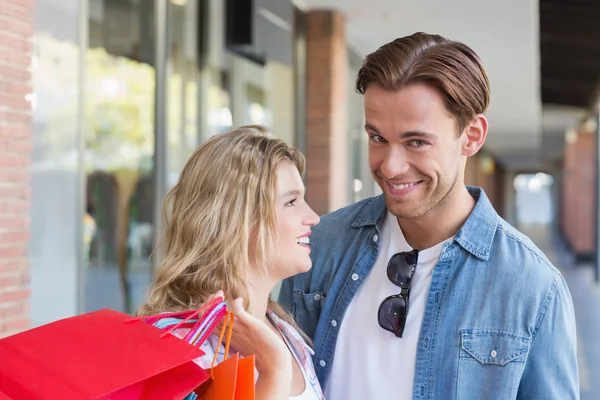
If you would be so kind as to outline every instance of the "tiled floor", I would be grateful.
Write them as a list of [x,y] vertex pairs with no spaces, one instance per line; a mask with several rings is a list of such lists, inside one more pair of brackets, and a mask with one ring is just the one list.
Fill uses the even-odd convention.
[[581,400],[600,400],[600,283],[595,283],[593,269],[591,264],[575,264],[574,259],[558,236],[553,231],[550,226],[540,225],[536,226],[522,226],[518,228],[529,236],[563,274],[571,292],[575,309],[578,337],[578,353],[580,373]]

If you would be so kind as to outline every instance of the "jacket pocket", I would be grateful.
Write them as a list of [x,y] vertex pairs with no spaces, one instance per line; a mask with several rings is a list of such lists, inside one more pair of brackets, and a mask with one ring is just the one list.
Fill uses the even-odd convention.
[[516,398],[520,380],[531,344],[531,338],[517,333],[499,330],[462,330],[457,387],[457,399],[473,399],[477,398],[496,399]]
[[293,304],[292,308],[294,317],[297,323],[300,327],[309,337],[314,339],[316,328],[325,299],[324,293],[322,291],[318,291],[307,293],[299,289],[293,289]]

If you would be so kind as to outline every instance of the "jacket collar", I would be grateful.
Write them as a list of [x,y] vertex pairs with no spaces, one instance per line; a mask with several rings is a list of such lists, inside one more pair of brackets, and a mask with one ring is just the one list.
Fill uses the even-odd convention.
[[[455,236],[453,240],[466,250],[475,256],[485,261],[489,258],[493,239],[499,222],[499,217],[482,188],[468,186],[467,188],[472,197],[476,200],[476,204],[466,221]],[[366,226],[375,226],[380,229],[387,211],[383,194],[378,196],[372,197],[366,200],[359,212],[357,218],[350,224],[354,228],[358,228]]]
[[371,226],[376,225],[379,229],[385,217],[387,209],[385,203],[384,195],[382,195],[371,197],[366,200],[359,211],[356,219],[352,222],[351,226],[354,228],[358,228],[366,226]]

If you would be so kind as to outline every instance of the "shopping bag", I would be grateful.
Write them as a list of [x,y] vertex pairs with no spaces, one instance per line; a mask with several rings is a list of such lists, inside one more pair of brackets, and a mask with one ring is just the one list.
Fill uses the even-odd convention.
[[188,332],[182,339],[195,347],[200,347],[203,342],[207,339],[214,329],[227,315],[226,304],[222,297],[216,297],[209,302],[196,310],[166,313],[131,318],[126,322],[138,321],[142,321],[165,331],[165,335],[173,333],[178,329],[185,328],[189,328]]
[[222,343],[226,327],[228,326],[228,334],[225,342],[224,359],[225,360],[215,366],[216,360],[219,353],[219,348],[215,349],[215,353],[210,371],[210,379],[193,392],[198,395],[198,400],[255,400],[255,381],[254,377],[255,367],[255,360],[253,355],[241,358],[237,353],[228,358],[234,319],[233,313],[227,313],[219,338],[218,343]]
[[50,399],[73,400],[132,400],[136,399],[153,400],[180,400],[210,378],[210,373],[192,361],[205,354],[201,350],[151,325],[142,323],[125,323],[132,319],[127,315],[106,309],[93,312],[61,320],[5,338],[0,343],[0,399],[21,400],[41,400]]
[[[234,321],[234,314],[227,311],[227,306],[222,297],[216,297],[199,310],[176,313],[166,313],[136,318],[164,330],[166,334],[173,333],[178,329],[185,328],[190,329],[182,339],[195,347],[200,347],[222,321],[222,327],[217,343],[221,346],[225,338],[224,361],[216,365],[216,361],[221,347],[215,349],[211,368],[205,372],[210,376],[205,382],[188,395],[184,400],[255,400],[255,381],[254,377],[255,367],[255,361],[254,356],[240,358],[237,353],[229,357],[229,351]],[[227,330],[227,338],[224,337]]]

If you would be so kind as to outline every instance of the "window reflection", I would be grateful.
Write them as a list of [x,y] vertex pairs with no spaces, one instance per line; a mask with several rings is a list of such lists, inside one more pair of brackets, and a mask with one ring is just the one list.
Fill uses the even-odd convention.
[[225,132],[231,129],[233,125],[233,117],[231,109],[231,105],[229,81],[229,77],[227,73],[223,71],[218,71],[212,70],[210,72],[213,78],[208,89],[207,95],[208,109],[208,134],[212,135]]
[[246,84],[246,108],[245,123],[250,124],[270,126],[271,125],[271,121],[266,104],[266,96],[263,89],[253,84]]
[[198,121],[199,108],[198,99],[198,87],[199,73],[198,69],[197,38],[198,24],[194,16],[198,15],[197,9],[199,5],[197,1],[173,1],[169,3],[168,22],[170,33],[170,48],[168,86],[167,140],[168,144],[167,157],[168,167],[168,187],[171,188],[175,184],[186,161],[193,151],[198,141],[199,132]]
[[[79,111],[78,88],[79,48],[74,42],[59,34],[55,28],[59,26],[68,32],[71,28],[76,33],[76,27],[50,4],[42,1],[36,2],[35,43],[35,55],[32,62],[32,82],[34,90],[32,137],[33,144],[32,163],[30,219],[31,239],[29,243],[28,253],[31,276],[31,323],[33,327],[70,316],[77,312],[76,298],[77,294],[77,272],[78,266],[77,253],[80,243],[76,235],[80,218],[74,210],[78,210],[78,141],[77,116]],[[68,10],[74,4],[66,1],[59,3]],[[49,15],[57,16],[49,21]]]
[[131,2],[90,0],[90,46],[86,55],[86,107],[85,166],[87,178],[87,201],[84,229],[87,261],[86,270],[85,307],[87,311],[108,307],[132,314],[143,298],[150,281],[150,255],[152,251],[153,215],[154,102],[155,88],[155,69],[151,64],[152,36],[143,34],[151,21],[152,1],[143,1],[143,11],[140,4]]

